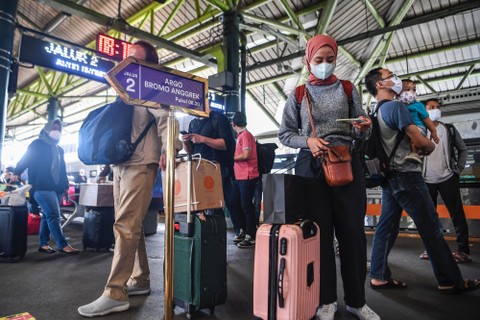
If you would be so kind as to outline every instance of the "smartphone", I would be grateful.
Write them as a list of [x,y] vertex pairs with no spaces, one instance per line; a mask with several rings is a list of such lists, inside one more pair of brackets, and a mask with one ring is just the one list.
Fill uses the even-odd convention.
[[181,133],[180,134],[184,135],[188,134],[188,132],[183,130],[179,132]]
[[337,122],[362,122],[367,121],[359,118],[347,118],[345,119],[336,119]]

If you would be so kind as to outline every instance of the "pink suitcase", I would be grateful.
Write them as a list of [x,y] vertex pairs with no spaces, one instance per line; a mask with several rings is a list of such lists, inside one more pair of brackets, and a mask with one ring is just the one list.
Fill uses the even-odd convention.
[[318,226],[312,221],[306,220],[296,224],[274,225],[264,224],[257,230],[256,239],[254,270],[254,315],[264,320],[309,320],[314,317],[319,304],[320,288],[320,232]]

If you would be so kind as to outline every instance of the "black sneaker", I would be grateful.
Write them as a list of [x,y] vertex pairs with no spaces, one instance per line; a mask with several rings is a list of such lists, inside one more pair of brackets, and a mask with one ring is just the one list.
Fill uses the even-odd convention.
[[235,244],[239,244],[238,243],[243,241],[245,238],[245,234],[243,230],[240,230],[240,233],[233,238],[233,241]]
[[241,248],[245,248],[254,247],[255,245],[255,241],[249,234],[245,235],[245,239],[237,244],[237,247]]

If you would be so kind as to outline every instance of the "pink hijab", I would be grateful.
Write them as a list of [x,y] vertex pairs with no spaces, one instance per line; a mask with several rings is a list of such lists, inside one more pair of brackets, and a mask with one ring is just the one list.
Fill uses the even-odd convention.
[[308,69],[310,73],[308,80],[311,85],[326,85],[334,83],[338,78],[332,74],[331,76],[324,80],[319,79],[312,74],[310,67],[310,62],[312,58],[319,49],[324,46],[328,46],[332,48],[336,57],[337,57],[338,47],[335,39],[331,37],[324,35],[316,35],[307,41],[306,45],[305,54],[305,62]]

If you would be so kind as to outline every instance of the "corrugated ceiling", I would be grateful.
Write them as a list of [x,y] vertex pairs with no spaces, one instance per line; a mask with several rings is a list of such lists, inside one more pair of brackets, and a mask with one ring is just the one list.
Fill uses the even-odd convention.
[[[405,23],[424,16],[429,21],[405,27],[395,31],[390,46],[377,56],[371,56],[386,33],[368,36],[360,40],[347,42],[341,47],[349,54],[350,58],[341,51],[338,58],[336,76],[354,81],[367,63],[385,60],[384,65],[400,75],[408,74],[416,81],[419,94],[426,96],[436,95],[442,97],[462,91],[478,92],[480,88],[480,29],[480,2],[463,0],[415,0],[401,21]],[[271,117],[278,117],[283,103],[297,82],[302,68],[301,54],[304,49],[305,40],[295,23],[291,21],[280,0],[260,1],[239,1],[242,12],[255,18],[270,20],[271,24],[245,19],[241,22],[267,31],[261,33],[245,30],[248,43],[247,66],[262,65],[276,59],[296,54],[296,58],[286,59],[278,63],[247,71],[247,87],[257,82],[284,75],[280,80],[249,88],[249,93],[255,97],[255,104],[247,104],[247,113],[268,112]],[[297,15],[311,8],[310,12],[298,16],[304,28],[312,35],[319,21],[326,18],[327,8],[333,6],[334,10],[326,32],[340,41],[365,33],[382,29],[378,21],[383,21],[386,26],[390,26],[401,5],[409,1],[379,0],[352,0],[330,1],[289,0],[288,5]],[[223,28],[221,22],[222,13],[211,3],[228,3],[228,1],[199,1],[199,8],[195,7],[195,2],[186,0],[160,36],[191,50],[202,51],[222,44]],[[104,91],[105,85],[90,81],[59,96],[66,122],[70,124],[70,132],[78,130],[80,122],[87,112],[114,94]],[[57,10],[54,0],[47,1],[19,0],[17,20],[20,25],[42,32],[53,21],[63,14]],[[110,28],[74,15],[65,17],[49,34],[85,46],[95,40],[96,33],[106,33]],[[9,111],[6,130],[23,140],[39,131],[32,123],[43,123],[46,116],[46,104],[38,100],[23,110]],[[150,17],[145,15],[144,24],[140,17],[133,26],[155,34],[159,32],[179,1],[168,1],[162,9],[155,9]],[[111,18],[117,18],[119,0],[77,0],[72,2]],[[178,53],[159,49],[161,62],[183,71],[189,71],[202,66],[198,62],[182,58]],[[120,16],[127,20],[148,7],[159,6],[158,2],[145,0],[122,0]],[[36,68],[20,67],[18,84],[22,89],[39,77]],[[476,2],[473,8],[440,18],[434,18],[439,11],[453,9]],[[193,29],[177,34],[178,29],[196,21],[197,25]],[[200,76],[206,77],[217,72],[213,67],[199,72]],[[297,30],[293,32],[279,31],[276,22]],[[18,54],[20,32],[16,31],[14,55]],[[203,21],[198,20],[197,10],[208,16]],[[470,69],[471,73],[459,88],[462,77]],[[126,35],[118,36],[128,41],[136,40]],[[271,44],[267,49],[259,50],[266,42]],[[363,102],[368,103],[370,99],[365,93]],[[65,96],[84,96],[85,98],[65,98]],[[93,94],[104,98],[87,98]],[[375,11],[367,9],[368,1]],[[21,99],[23,94],[17,94],[16,99]],[[460,63],[467,63],[463,66],[455,66]],[[288,43],[283,40],[290,36]]]

